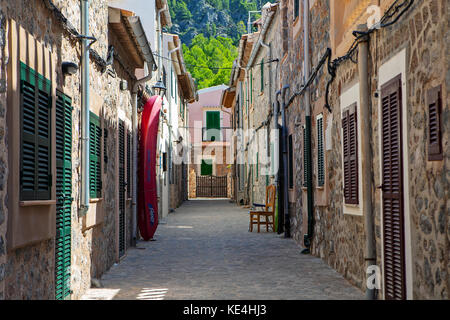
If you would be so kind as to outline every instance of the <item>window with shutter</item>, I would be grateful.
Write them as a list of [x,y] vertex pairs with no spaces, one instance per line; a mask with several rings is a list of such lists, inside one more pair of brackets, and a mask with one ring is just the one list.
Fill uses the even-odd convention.
[[260,75],[261,81],[260,86],[261,84],[261,92],[265,91],[264,90],[264,59],[262,59],[260,65],[261,74]]
[[384,279],[385,299],[402,299],[406,298],[405,275],[404,229],[403,205],[402,151],[401,108],[401,80],[400,75],[382,86],[381,90],[382,148],[382,183],[383,233]]
[[428,90],[427,94],[428,114],[429,119],[428,124],[428,160],[430,161],[443,160],[442,143],[442,121],[441,114],[442,110],[441,85]]
[[344,174],[344,195],[346,204],[358,204],[359,200],[358,189],[359,189],[358,164],[357,118],[356,107],[356,103],[355,103],[343,111],[342,118],[343,140],[343,152]]
[[103,131],[103,152],[104,164],[104,170],[106,174],[108,160],[107,147],[108,135],[108,131],[106,127],[105,127]]
[[307,158],[306,141],[306,127],[307,126],[303,125],[303,187],[306,187],[307,185]]
[[293,163],[294,159],[293,152],[293,137],[291,133],[288,138],[288,153],[289,157],[288,170],[289,178],[288,176],[289,188],[291,188],[291,190],[294,186],[294,174]]
[[294,20],[296,20],[299,15],[300,0],[294,0]]
[[56,227],[55,250],[55,298],[58,300],[64,300],[70,296],[71,243],[71,217],[72,191],[72,164],[71,160],[72,156],[72,99],[57,90],[56,107],[56,196],[57,200],[56,207]]
[[131,161],[132,147],[131,134],[129,130],[127,128],[126,132],[127,146],[127,162],[126,160],[127,166],[127,177],[126,181],[127,189],[127,197],[130,198],[131,198],[131,190],[132,192],[131,183]]
[[220,139],[220,112],[218,111],[207,111],[206,114],[206,120],[207,140],[210,141],[219,141]]
[[324,153],[323,126],[323,115],[319,114],[316,119],[317,131],[317,165],[318,167],[317,170],[318,187],[324,186],[325,175],[324,164]]
[[123,120],[119,120],[118,132],[119,144],[119,166],[118,170],[119,180],[119,257],[123,256],[125,252],[125,128]]
[[20,152],[20,200],[49,200],[51,197],[51,185],[52,181],[51,172],[51,109],[52,105],[51,92],[51,82],[27,66],[21,62],[20,104],[21,118],[20,129],[21,135]]
[[90,198],[101,198],[102,185],[101,172],[101,142],[102,132],[100,124],[100,118],[92,112],[90,112],[90,136],[89,151],[90,158],[89,169],[90,191]]

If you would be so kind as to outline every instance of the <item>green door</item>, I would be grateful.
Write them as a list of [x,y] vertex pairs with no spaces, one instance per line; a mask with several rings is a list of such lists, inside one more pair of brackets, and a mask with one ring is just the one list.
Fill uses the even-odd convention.
[[207,111],[206,114],[206,119],[207,139],[209,141],[219,141],[220,139],[220,112],[218,111]]
[[57,199],[56,210],[56,225],[55,264],[55,297],[58,301],[70,298],[71,240],[71,219],[72,191],[72,168],[71,164],[72,150],[72,111],[71,100],[72,99],[57,91],[56,110],[56,195]]
[[212,160],[210,159],[202,159],[201,166],[201,175],[212,175],[213,170],[212,169]]

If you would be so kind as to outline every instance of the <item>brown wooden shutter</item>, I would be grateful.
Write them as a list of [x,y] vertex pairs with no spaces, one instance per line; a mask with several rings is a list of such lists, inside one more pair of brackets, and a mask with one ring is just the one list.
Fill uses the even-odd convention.
[[344,196],[346,204],[359,204],[358,197],[358,156],[357,123],[356,103],[349,107],[344,111],[342,116],[343,140],[344,177]]
[[442,122],[441,115],[442,110],[441,89],[441,85],[428,90],[427,95],[427,101],[429,114],[428,131],[429,138],[428,139],[428,160],[430,161],[439,160],[443,159],[441,135]]
[[401,78],[398,76],[383,86],[381,91],[382,111],[382,191],[383,213],[383,236],[384,258],[384,273],[385,299],[402,299],[406,298],[405,281],[404,250],[403,191],[402,167],[401,110]]

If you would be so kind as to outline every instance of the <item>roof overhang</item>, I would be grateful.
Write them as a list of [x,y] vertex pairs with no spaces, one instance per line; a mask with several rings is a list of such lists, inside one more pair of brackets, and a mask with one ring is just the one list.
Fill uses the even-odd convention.
[[234,87],[230,87],[227,89],[223,90],[221,98],[221,105],[226,108],[232,108],[235,98],[236,92],[236,88]]
[[150,67],[149,70],[155,70],[156,65],[155,60],[143,28],[139,17],[134,14],[133,12],[118,8],[108,7],[108,20],[110,28],[118,37],[119,41],[123,47],[129,54],[131,58],[130,61],[134,68],[144,68],[144,63],[148,63]]
[[195,83],[190,73],[188,72],[184,73],[177,76],[178,81],[182,94],[183,98],[189,103],[193,103],[194,101],[198,100],[198,94],[196,88]]

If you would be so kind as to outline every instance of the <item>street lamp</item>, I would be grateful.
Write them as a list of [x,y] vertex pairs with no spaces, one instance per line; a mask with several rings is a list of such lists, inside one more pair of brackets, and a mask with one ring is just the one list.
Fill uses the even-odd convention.
[[155,94],[158,95],[162,98],[163,98],[165,94],[167,89],[161,79],[157,81],[157,82],[152,88]]

